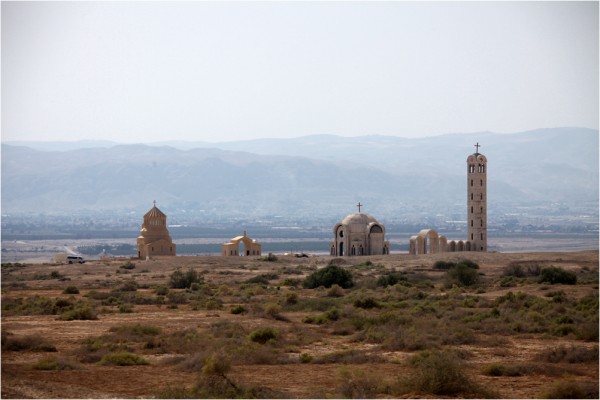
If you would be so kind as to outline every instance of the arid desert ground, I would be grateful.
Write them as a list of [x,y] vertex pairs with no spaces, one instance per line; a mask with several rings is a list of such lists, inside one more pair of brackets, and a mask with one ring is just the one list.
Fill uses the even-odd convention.
[[[79,265],[47,264],[2,264],[2,398],[191,398],[195,397],[320,398],[481,398],[598,397],[598,251],[512,253],[458,253],[416,256],[402,255],[337,258],[325,257],[173,257],[148,260],[122,259],[89,262]],[[314,288],[307,287],[325,267],[337,278],[341,271],[351,274],[352,285],[320,283]]]

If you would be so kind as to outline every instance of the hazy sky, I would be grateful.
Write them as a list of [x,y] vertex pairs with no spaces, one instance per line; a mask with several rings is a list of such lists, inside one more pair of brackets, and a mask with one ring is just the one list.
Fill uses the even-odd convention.
[[568,126],[598,128],[599,90],[598,2],[264,2],[221,3],[197,2],[1,2],[2,140],[56,140],[105,139],[126,142],[147,142],[167,140],[194,140],[217,141],[264,137],[292,137],[313,134],[363,135],[378,134],[412,137],[478,131],[514,132],[537,128]]

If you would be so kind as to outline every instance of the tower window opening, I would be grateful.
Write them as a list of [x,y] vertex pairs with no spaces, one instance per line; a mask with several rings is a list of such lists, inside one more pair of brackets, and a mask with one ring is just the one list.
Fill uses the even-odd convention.
[[480,200],[483,200],[483,193],[480,193]]
[[473,180],[471,180],[470,183],[471,186],[473,186]]
[[473,220],[471,220],[471,225],[473,228]]
[[483,180],[480,180],[480,186],[483,186]]
[[472,192],[471,194],[471,200],[473,200],[473,196],[474,196]]
[[473,207],[471,207],[471,213],[473,213]]
[[472,233],[471,235],[471,240],[475,239],[474,238],[474,236]]
[[483,233],[481,233],[481,240],[483,240]]

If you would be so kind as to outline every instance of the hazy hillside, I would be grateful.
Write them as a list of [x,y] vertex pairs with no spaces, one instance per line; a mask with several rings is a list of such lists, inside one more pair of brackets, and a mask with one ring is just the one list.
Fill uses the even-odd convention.
[[[506,135],[489,133],[473,134],[456,134],[420,139],[407,139],[379,136],[348,138],[333,136],[312,136],[294,139],[271,139],[213,144],[214,148],[196,148],[183,150],[185,143],[172,143],[180,148],[152,145],[118,145],[111,147],[106,143],[76,150],[42,151],[20,146],[2,144],[2,212],[35,211],[61,212],[80,209],[146,209],[154,199],[163,207],[199,211],[233,217],[247,213],[252,216],[273,215],[323,216],[350,213],[358,200],[367,205],[366,211],[390,216],[409,211],[414,212],[451,209],[460,213],[464,210],[466,156],[474,151],[473,144],[478,141],[483,146],[480,151],[488,157],[489,202],[516,205],[535,202],[575,204],[580,201],[598,201],[598,130],[561,128]],[[37,148],[59,148],[59,143],[48,143]],[[207,146],[200,142],[192,146]]]

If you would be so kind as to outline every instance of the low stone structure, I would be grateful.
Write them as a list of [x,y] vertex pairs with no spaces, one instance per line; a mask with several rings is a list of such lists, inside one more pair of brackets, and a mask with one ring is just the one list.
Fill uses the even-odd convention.
[[246,231],[244,231],[243,236],[239,236],[232,238],[229,242],[222,244],[222,256],[255,256],[253,255],[261,256],[261,244],[256,240],[247,237]]
[[144,221],[142,225],[140,235],[137,239],[138,257],[144,259],[154,256],[176,256],[176,245],[174,244],[167,228],[166,220],[166,216],[161,210],[156,207],[156,201],[154,205],[144,216]]
[[334,241],[330,242],[330,255],[335,256],[347,256],[378,255],[389,254],[389,242],[385,240],[385,227],[373,217],[364,213],[360,213],[361,204],[359,202],[359,213],[354,213],[347,216],[339,223],[335,225],[333,230],[334,236]]

